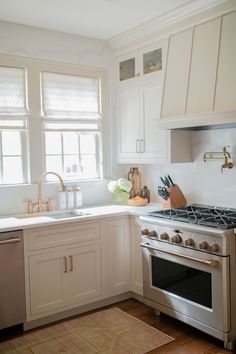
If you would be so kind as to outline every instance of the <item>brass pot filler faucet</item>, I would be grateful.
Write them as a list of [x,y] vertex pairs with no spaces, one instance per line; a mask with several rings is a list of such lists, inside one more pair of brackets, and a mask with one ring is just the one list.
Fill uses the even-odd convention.
[[222,152],[208,152],[204,153],[204,162],[212,160],[224,160],[224,162],[221,166],[221,172],[223,172],[223,169],[227,168],[232,169],[233,167],[233,163],[228,160],[231,159],[231,155],[228,151],[227,153],[227,147],[230,147],[228,146],[224,146]]

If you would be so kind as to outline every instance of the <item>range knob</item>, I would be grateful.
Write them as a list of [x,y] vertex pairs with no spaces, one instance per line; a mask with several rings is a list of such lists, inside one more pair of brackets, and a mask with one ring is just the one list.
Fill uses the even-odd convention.
[[160,235],[160,239],[163,240],[169,241],[170,238],[168,234],[166,233],[164,233]]
[[206,241],[202,241],[199,245],[199,248],[204,250],[208,250],[209,249],[209,245]]
[[210,245],[210,251],[213,252],[219,252],[220,248],[220,246],[216,243],[214,243]]
[[172,238],[171,236],[171,242],[174,243],[178,244],[181,243],[182,239],[180,235],[179,234],[175,234]]
[[185,243],[186,246],[193,247],[195,246],[195,243],[193,239],[191,238],[187,238],[189,239],[186,239],[184,243]]
[[152,237],[158,237],[158,235],[156,231],[154,230],[153,230],[149,232],[149,236]]
[[141,232],[142,235],[147,235],[148,237],[149,234],[149,230],[147,229],[142,229]]

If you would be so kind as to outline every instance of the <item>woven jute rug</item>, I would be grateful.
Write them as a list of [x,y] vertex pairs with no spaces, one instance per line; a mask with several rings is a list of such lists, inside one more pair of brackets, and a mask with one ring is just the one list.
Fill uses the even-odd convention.
[[27,333],[23,336],[0,343],[0,353],[29,354],[58,354],[62,353],[71,354],[92,354],[96,353],[105,354],[143,354],[169,343],[175,339],[135,318],[117,308],[112,308],[84,316],[79,318],[72,319],[52,326]]

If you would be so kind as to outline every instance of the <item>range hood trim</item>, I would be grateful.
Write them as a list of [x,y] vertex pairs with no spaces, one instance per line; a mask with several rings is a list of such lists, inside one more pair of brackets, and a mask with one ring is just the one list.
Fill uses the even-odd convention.
[[225,112],[205,114],[188,115],[169,117],[168,118],[162,117],[159,120],[158,125],[160,129],[169,130],[185,129],[188,130],[196,130],[219,129],[225,129],[229,128],[236,127],[236,111],[232,111],[230,112]]

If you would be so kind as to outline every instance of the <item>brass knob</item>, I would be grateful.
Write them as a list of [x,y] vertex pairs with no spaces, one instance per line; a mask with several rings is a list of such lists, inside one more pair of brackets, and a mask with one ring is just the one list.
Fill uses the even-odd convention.
[[195,243],[193,239],[191,238],[189,238],[185,240],[185,245],[187,246],[194,247],[195,245]]
[[169,235],[166,233],[164,233],[160,235],[160,239],[163,240],[169,241]]
[[215,252],[219,252],[220,248],[220,246],[216,243],[214,243],[210,245],[210,251]]
[[149,236],[152,237],[158,237],[158,235],[156,231],[154,230],[153,230],[149,232]]
[[209,246],[209,245],[206,241],[202,241],[199,245],[199,248],[204,250],[208,250]]
[[182,239],[180,235],[179,234],[175,234],[172,238],[171,236],[171,242],[174,243],[178,244],[181,243]]
[[141,232],[142,235],[149,235],[149,230],[147,229],[142,229]]

